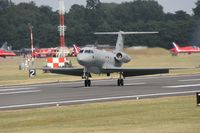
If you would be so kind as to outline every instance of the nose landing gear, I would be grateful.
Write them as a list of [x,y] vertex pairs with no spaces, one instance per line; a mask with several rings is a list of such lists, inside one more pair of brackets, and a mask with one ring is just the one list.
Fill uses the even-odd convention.
[[88,78],[91,77],[90,73],[88,72],[84,72],[83,78],[85,79],[84,83],[85,87],[90,87],[91,85],[91,80]]
[[124,86],[124,80],[122,79],[118,79],[117,84],[119,86]]

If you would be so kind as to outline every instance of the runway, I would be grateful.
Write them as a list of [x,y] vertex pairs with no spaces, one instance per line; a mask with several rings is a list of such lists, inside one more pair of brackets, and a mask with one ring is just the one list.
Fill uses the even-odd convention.
[[98,80],[92,81],[92,86],[88,88],[84,87],[83,81],[63,83],[42,84],[32,85],[18,86],[0,87],[0,110],[17,109],[31,108],[51,106],[79,104],[87,103],[92,102],[98,102],[118,100],[131,99],[151,98],[168,96],[175,95],[180,95],[195,94],[196,92],[200,92],[200,74],[196,75],[191,75],[169,76],[155,76],[137,77],[129,78],[125,79],[125,86],[118,88],[116,79],[102,80]]

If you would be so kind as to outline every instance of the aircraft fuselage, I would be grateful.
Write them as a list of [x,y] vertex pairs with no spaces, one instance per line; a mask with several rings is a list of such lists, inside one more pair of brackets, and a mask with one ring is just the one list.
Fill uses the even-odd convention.
[[[128,63],[131,59],[127,54],[120,52],[116,52],[101,50],[99,50],[95,48],[86,48],[88,47],[81,49],[80,53],[78,54],[77,59],[80,65],[84,66],[87,70],[89,72],[93,73],[98,74],[102,73],[101,69],[104,68],[121,67],[123,63]],[[118,55],[119,57],[116,56]]]

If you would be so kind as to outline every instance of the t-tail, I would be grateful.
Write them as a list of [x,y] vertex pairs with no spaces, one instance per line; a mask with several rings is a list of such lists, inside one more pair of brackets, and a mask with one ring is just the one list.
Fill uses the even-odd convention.
[[118,35],[118,38],[117,39],[115,51],[118,52],[119,52],[123,51],[124,45],[124,40],[125,36],[124,38],[125,35],[134,34],[157,34],[160,32],[126,32],[121,31],[117,32],[96,32],[93,34],[100,35]]

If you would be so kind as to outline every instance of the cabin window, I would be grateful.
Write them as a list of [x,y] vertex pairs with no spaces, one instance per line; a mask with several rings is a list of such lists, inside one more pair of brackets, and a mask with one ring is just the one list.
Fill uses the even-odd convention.
[[92,54],[94,53],[93,50],[85,50],[84,54],[85,53]]
[[84,54],[85,53],[89,53],[89,50],[85,50]]

